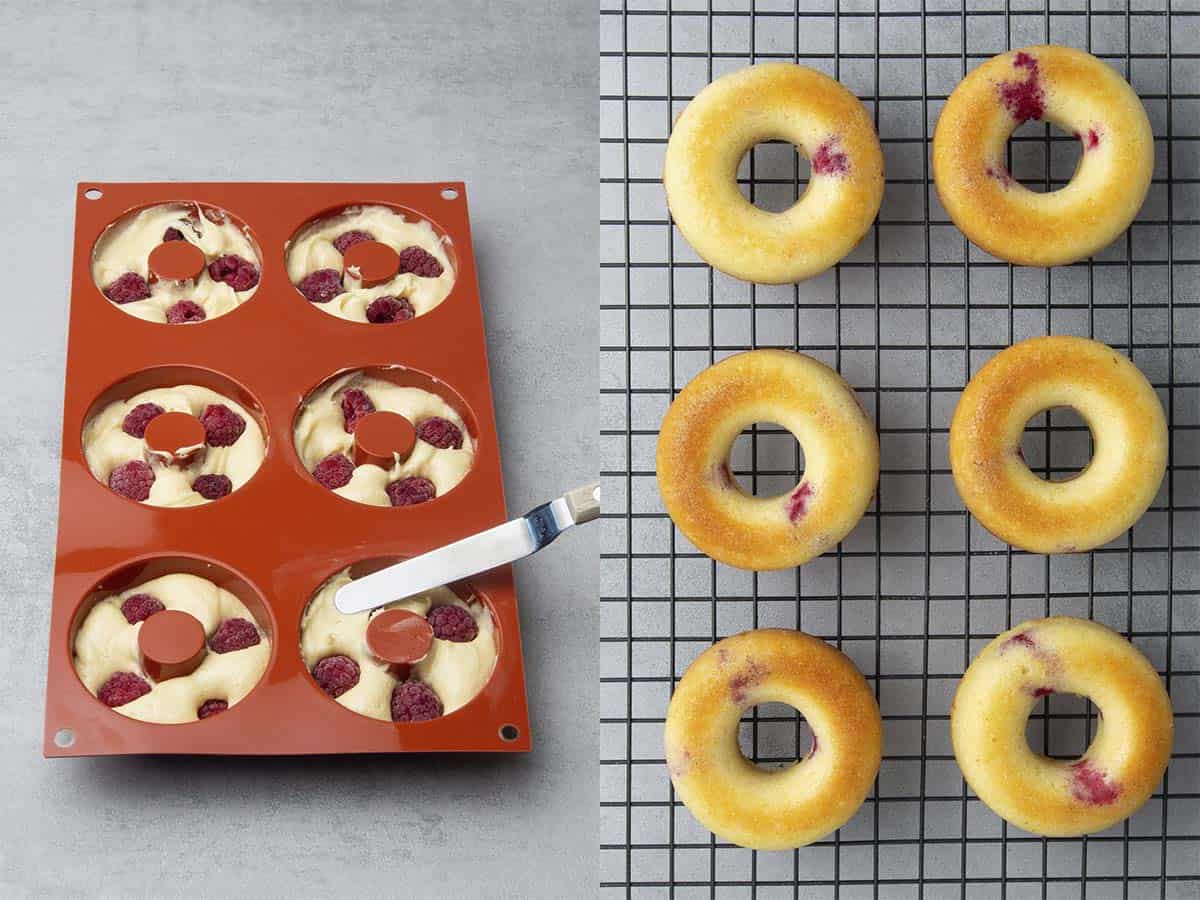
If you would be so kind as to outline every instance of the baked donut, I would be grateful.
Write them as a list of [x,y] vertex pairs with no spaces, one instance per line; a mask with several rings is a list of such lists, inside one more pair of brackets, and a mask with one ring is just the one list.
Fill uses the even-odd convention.
[[[676,396],[663,421],[657,446],[657,480],[667,513],[695,547],[722,563],[754,571],[799,566],[831,548],[851,531],[872,500],[879,473],[879,447],[874,427],[852,389],[836,372],[808,356],[781,349],[761,349],[733,355],[700,373]],[[790,431],[805,450],[805,470],[799,484],[788,493],[759,498],[744,491],[730,472],[728,458],[735,440],[744,429],[757,422],[775,422]]]
[[[870,687],[851,661],[831,645],[799,631],[763,629],[730,636],[707,649],[689,666],[671,698],[666,719],[664,741],[669,775],[680,798],[700,823],[725,840],[756,850],[790,849],[812,843],[838,829],[855,814],[873,784],[882,758],[882,719]],[[813,731],[813,747],[805,758],[781,771],[766,771],[745,758],[738,746],[739,719],[746,709],[765,702],[787,703],[802,714]]]
[[[1141,207],[1151,181],[1154,161],[1154,138],[1145,109],[1130,85],[1111,67],[1081,50],[1050,45],[1029,47],[996,56],[969,73],[952,92],[938,118],[932,148],[933,173],[939,197],[956,226],[974,243],[990,254],[1015,264],[1042,267],[1065,265],[1088,257],[1110,243],[1129,226]],[[1047,120],[1078,136],[1084,151],[1071,181],[1058,191],[1034,193],[1014,180],[1005,164],[1007,141],[1015,129],[1028,120]]]
[[[788,62],[755,65],[720,77],[695,96],[675,122],[665,154],[664,184],[671,216],[692,247],[710,264],[731,276],[759,283],[788,283],[810,278],[834,265],[852,250],[873,223],[883,197],[883,156],[871,117],[861,102],[841,84],[818,71]],[[740,160],[754,145],[772,139],[788,140],[811,162],[811,174],[805,194],[787,210],[776,214],[756,207],[742,196],[736,180]]]
[[[1154,668],[1133,645],[1116,632],[1089,620],[1062,616],[1028,621],[998,636],[975,658],[960,681],[951,709],[951,732],[955,756],[967,782],[985,804],[1008,822],[1037,835],[1068,837],[1103,830],[1130,816],[1147,800],[1168,766],[1174,726],[1170,700]],[[1032,752],[1025,738],[1025,724],[1039,698],[1055,692],[1087,696],[1100,710],[1096,735],[1081,759],[1060,762]]]
[[[1129,359],[1098,341],[1072,336],[1051,336],[1027,340],[1007,348],[987,362],[969,382],[958,403],[950,426],[949,453],[954,482],[966,506],[985,528],[1005,542],[1033,553],[1084,552],[1110,541],[1131,527],[1151,504],[1164,477],[1168,448],[1168,432],[1163,409],[1153,387]],[[1020,455],[1021,436],[1027,422],[1038,413],[1057,406],[1070,406],[1080,413],[1091,429],[1095,453],[1083,472],[1067,481],[1046,481],[1031,471]]]

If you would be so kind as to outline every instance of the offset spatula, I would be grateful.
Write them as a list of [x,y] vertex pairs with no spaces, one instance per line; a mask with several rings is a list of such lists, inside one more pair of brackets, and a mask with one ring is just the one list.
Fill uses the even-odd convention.
[[567,529],[593,520],[600,515],[600,485],[594,483],[571,491],[558,498],[536,508],[522,517],[355,580],[339,589],[335,596],[335,607],[344,614],[362,612],[511,563],[537,552],[548,545]]

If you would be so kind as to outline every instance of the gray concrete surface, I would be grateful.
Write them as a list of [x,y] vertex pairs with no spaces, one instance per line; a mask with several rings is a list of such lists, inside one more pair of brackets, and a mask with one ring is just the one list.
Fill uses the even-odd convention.
[[558,897],[591,895],[596,884],[596,541],[580,534],[518,571],[535,751],[526,757],[42,760],[40,747],[53,553],[74,183],[78,180],[467,180],[511,507],[515,513],[595,472],[596,5],[476,1],[438,3],[23,3],[6,6],[0,42],[0,206],[0,271],[5,272],[0,369],[10,400],[0,406],[0,531],[3,535],[3,626],[0,630],[0,896]]

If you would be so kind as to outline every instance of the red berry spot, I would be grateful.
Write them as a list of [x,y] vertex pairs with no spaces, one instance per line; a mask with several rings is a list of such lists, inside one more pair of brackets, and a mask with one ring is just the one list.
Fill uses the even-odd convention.
[[112,470],[108,479],[108,485],[113,491],[129,498],[140,502],[148,499],[155,477],[153,470],[146,462],[138,460],[131,460]]
[[436,495],[436,488],[432,481],[418,476],[410,476],[391,483],[385,489],[392,507],[414,505],[426,502],[433,499]]
[[814,174],[833,175],[846,175],[849,171],[848,157],[845,153],[836,149],[837,138],[830,138],[819,146],[811,161],[811,169]]
[[169,307],[166,313],[166,319],[169,324],[186,324],[204,321],[206,317],[206,313],[203,307],[191,300],[181,300]]
[[342,394],[341,407],[344,420],[344,430],[348,433],[353,433],[359,421],[368,414],[375,412],[376,408],[367,393],[360,389],[349,389]]
[[200,476],[193,481],[192,486],[193,490],[209,501],[215,500],[230,494],[233,488],[231,480],[228,476],[221,474],[206,474]]
[[376,298],[366,307],[366,317],[368,322],[376,324],[399,322],[410,320],[415,316],[415,310],[407,298],[388,295]]
[[298,290],[312,303],[322,304],[330,301],[343,292],[341,274],[335,269],[318,269],[305,277],[297,285]]
[[730,689],[732,697],[735,703],[743,703],[746,699],[748,689],[760,683],[768,674],[766,669],[753,660],[747,660],[745,669],[740,672],[730,680]]
[[1040,81],[1037,60],[1026,52],[1019,52],[1014,57],[1013,64],[1015,68],[1025,69],[1030,73],[1025,80],[1017,82],[1003,82],[998,87],[1001,101],[1016,121],[1018,125],[1029,120],[1039,120],[1043,117],[1045,97]]
[[463,436],[461,430],[454,424],[444,418],[435,416],[421,421],[416,428],[417,437],[430,444],[441,449],[461,449],[463,444]]
[[432,628],[435,638],[455,642],[469,642],[475,639],[479,631],[477,623],[469,611],[457,605],[443,605],[432,608],[426,617]]
[[985,171],[988,176],[998,181],[1003,187],[1008,188],[1013,184],[1013,179],[1007,170],[1001,166],[992,167],[988,166]]
[[1036,648],[1036,643],[1032,637],[1027,633],[1019,633],[1009,638],[1002,646],[1001,649],[1006,649],[1013,645],[1023,646],[1032,649]]
[[228,709],[228,701],[220,699],[208,699],[199,708],[197,714],[200,720],[224,711]]
[[319,462],[314,468],[312,473],[315,479],[330,491],[344,486],[351,480],[355,467],[350,459],[338,452],[334,452]]
[[363,242],[375,240],[374,235],[368,232],[361,230],[350,230],[339,235],[333,242],[334,247],[343,255],[353,246]]
[[118,707],[128,703],[150,692],[151,686],[148,682],[136,674],[128,672],[116,672],[101,686],[97,694],[99,701],[110,707]]
[[209,640],[209,647],[216,653],[225,653],[244,649],[259,644],[261,640],[258,630],[254,624],[244,618],[237,617],[224,620]]
[[185,239],[184,235],[180,229],[172,227],[168,227],[164,232],[162,239],[162,242],[180,241]]
[[1071,764],[1071,788],[1074,798],[1083,804],[1093,806],[1106,805],[1115,801],[1120,794],[1120,787],[1117,783],[1109,781],[1089,760],[1084,759]]
[[336,655],[323,658],[314,666],[312,673],[319,686],[331,697],[336,698],[355,686],[359,682],[360,672],[358,664],[352,659],[344,655]]
[[818,737],[814,732],[812,735],[812,741],[811,748],[808,754],[810,757],[816,753],[818,749]]
[[724,487],[729,488],[734,487],[734,477],[729,467],[728,460],[718,465],[716,469],[716,475],[719,481]]
[[214,447],[230,446],[238,440],[245,430],[246,422],[244,418],[223,404],[214,404],[206,407],[199,418],[205,430],[206,443]]
[[127,434],[136,438],[143,438],[146,428],[151,420],[164,413],[165,409],[151,401],[136,405],[125,417],[122,424],[122,430]]
[[806,514],[809,499],[813,496],[814,490],[809,482],[804,482],[789,496],[787,504],[787,514],[790,522],[795,523]]
[[435,278],[443,274],[443,268],[440,262],[432,255],[422,248],[415,246],[411,246],[399,251],[399,273],[412,273],[422,277]]
[[1100,131],[1098,127],[1092,127],[1085,133],[1081,134],[1076,131],[1075,136],[1080,139],[1083,145],[1083,149],[1085,153],[1089,150],[1096,148],[1099,144],[1100,140]]
[[135,624],[164,609],[164,605],[158,598],[146,593],[140,593],[127,597],[122,603],[120,608],[123,615],[130,624]]
[[1033,689],[1031,692],[1034,697],[1038,698],[1054,694],[1055,692],[1053,688],[1046,686],[1042,686]]
[[230,254],[219,257],[208,265],[208,271],[211,279],[229,284],[237,292],[242,292],[254,287],[259,281],[259,271],[254,264],[235,254]]
[[441,701],[429,686],[420,681],[407,681],[397,685],[393,691],[391,699],[391,710],[392,720],[396,722],[414,722],[430,720],[442,716],[443,708]]
[[150,296],[149,286],[144,278],[136,273],[126,272],[102,290],[106,297],[119,305],[145,299]]

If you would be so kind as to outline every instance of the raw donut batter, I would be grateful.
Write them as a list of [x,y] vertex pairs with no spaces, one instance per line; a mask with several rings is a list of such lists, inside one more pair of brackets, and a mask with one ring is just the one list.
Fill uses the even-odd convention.
[[[301,230],[287,247],[287,268],[289,278],[319,310],[341,318],[359,322],[397,321],[425,314],[441,303],[451,291],[456,277],[442,242],[428,221],[409,221],[400,213],[385,205],[349,207],[338,215],[317,220]],[[412,254],[425,262],[415,271],[405,271],[406,266],[390,281],[364,289],[352,268],[342,276],[343,252],[359,240],[373,240],[388,245],[401,254],[410,248],[417,248],[424,253]],[[395,298],[391,311],[380,312],[387,303],[380,303],[380,298]],[[409,307],[397,316],[396,310],[405,304]],[[305,281],[319,272],[313,281]]]
[[[333,601],[337,590],[352,580],[348,567],[327,581],[309,603],[301,621],[301,654],[307,668],[312,672],[322,660],[332,657],[347,657],[358,666],[357,682],[336,696],[337,702],[360,714],[392,722],[393,692],[404,680],[420,682],[432,689],[442,704],[442,714],[447,715],[467,704],[484,688],[494,670],[497,654],[493,620],[486,607],[480,602],[465,602],[446,587],[439,587],[370,612],[345,615],[337,609]],[[470,641],[448,640],[435,636],[427,657],[412,666],[406,680],[398,678],[389,664],[376,659],[366,647],[367,628],[372,615],[390,609],[405,609],[427,617],[433,608],[455,606],[467,611],[477,625],[477,633]]]
[[[217,210],[203,209],[197,204],[170,203],[149,207],[124,218],[108,228],[98,240],[93,254],[92,273],[96,285],[122,311],[145,320],[159,322],[191,322],[215,318],[230,311],[253,296],[257,286],[261,263],[257,249],[244,230]],[[203,250],[207,264],[195,285],[165,280],[150,282],[148,259],[152,251],[165,240],[184,240]],[[232,257],[246,264],[235,277],[228,267],[215,269],[225,280],[215,279],[213,266]],[[136,290],[124,295],[112,288],[123,278],[128,279],[132,274]],[[252,284],[239,291],[234,289],[253,280]],[[122,296],[138,297],[148,294],[140,299],[122,300]]]
[[[77,674],[86,688],[121,714],[139,720],[158,723],[192,722],[236,704],[253,688],[267,667],[271,651],[269,637],[258,629],[245,605],[233,594],[196,575],[177,573],[157,578],[101,600],[90,611],[79,628],[74,643],[74,663]],[[211,647],[197,668],[189,674],[156,683],[141,669],[138,648],[138,634],[144,619],[165,608],[189,613],[200,622]],[[131,693],[142,693],[134,699],[116,706],[112,702],[112,684],[135,684],[142,681]],[[220,643],[232,624],[242,640],[233,645]]]
[[[435,492],[423,500],[448,493],[465,477],[473,462],[474,444],[459,414],[436,394],[414,387],[401,387],[390,382],[355,372],[335,379],[310,396],[297,419],[293,434],[296,450],[306,468],[324,485],[343,497],[362,503],[380,506],[408,504],[398,499],[394,486],[427,481]],[[376,410],[401,414],[416,426],[420,438],[422,423],[432,419],[442,419],[457,429],[461,437],[461,448],[437,446],[423,439],[418,439],[410,456],[405,461],[396,461],[388,472],[373,464],[353,465],[353,432],[347,431],[346,394],[363,393]],[[336,477],[325,477],[332,464],[336,464]]]
[[[239,488],[257,471],[265,455],[265,441],[257,422],[242,406],[215,391],[195,385],[181,385],[176,387],[150,389],[125,400],[111,403],[85,425],[83,439],[85,458],[94,476],[118,492],[151,505],[175,507],[202,504]],[[224,427],[227,432],[219,437],[210,426],[205,431],[214,434],[201,457],[190,466],[176,467],[146,457],[147,445],[143,435],[150,416],[155,412],[154,405],[162,412],[186,412]],[[124,488],[119,470],[127,470],[130,463],[135,463],[133,474],[152,481],[146,497]],[[220,414],[224,421],[215,422],[210,409],[223,406],[231,415]],[[245,427],[232,443],[220,446],[236,432],[238,418]]]

